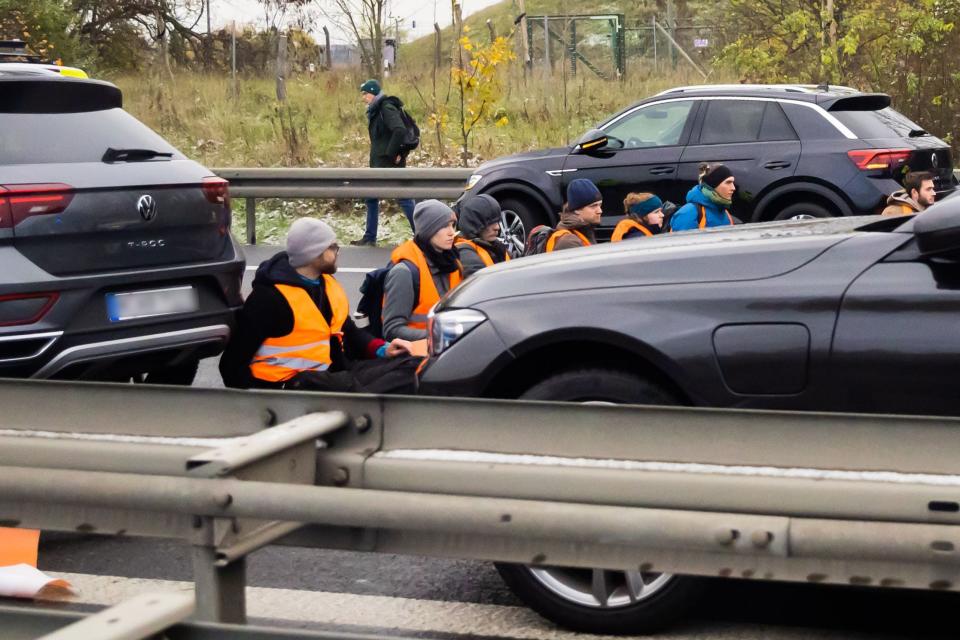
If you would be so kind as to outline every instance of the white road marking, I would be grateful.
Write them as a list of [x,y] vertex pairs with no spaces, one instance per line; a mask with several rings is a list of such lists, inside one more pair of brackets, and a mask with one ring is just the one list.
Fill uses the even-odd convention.
[[474,462],[472,463],[614,469],[636,471],[673,472],[805,479],[865,481],[900,484],[925,484],[939,486],[960,486],[960,476],[935,474],[905,473],[889,471],[855,471],[803,468],[785,468],[766,466],[748,466],[611,459],[567,458],[563,457],[496,453],[479,451],[416,449],[406,450],[398,449],[378,452],[373,457],[392,459],[445,462]]
[[[374,270],[379,267],[338,267],[338,273],[367,273]],[[255,271],[260,267],[256,266],[247,266],[245,271]]]

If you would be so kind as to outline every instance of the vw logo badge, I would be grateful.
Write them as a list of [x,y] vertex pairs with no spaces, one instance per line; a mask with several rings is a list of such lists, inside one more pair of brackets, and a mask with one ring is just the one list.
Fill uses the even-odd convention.
[[936,153],[931,154],[931,166],[936,169],[938,166],[939,162]]
[[137,203],[137,209],[139,214],[144,221],[150,221],[156,217],[157,211],[157,206],[154,198],[150,195],[145,194],[140,197]]

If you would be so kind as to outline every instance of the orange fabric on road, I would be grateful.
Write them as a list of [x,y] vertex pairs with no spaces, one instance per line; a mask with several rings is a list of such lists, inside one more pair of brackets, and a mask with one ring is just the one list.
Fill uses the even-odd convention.
[[13,528],[0,528],[0,566],[6,566],[20,564],[28,564],[33,567],[37,566],[40,530],[36,530]]

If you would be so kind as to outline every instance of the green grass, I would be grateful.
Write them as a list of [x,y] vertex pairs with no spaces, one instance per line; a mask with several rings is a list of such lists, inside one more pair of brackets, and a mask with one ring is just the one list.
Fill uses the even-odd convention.
[[[365,109],[358,90],[362,75],[340,71],[292,77],[287,80],[287,101],[282,104],[276,100],[274,78],[240,78],[236,97],[228,77],[179,71],[172,77],[141,74],[107,78],[123,89],[125,109],[159,133],[188,156],[209,167],[366,167],[369,147]],[[635,101],[672,86],[697,81],[682,70],[668,77],[645,77],[638,73],[621,82],[603,80],[584,72],[573,78],[560,72],[546,79],[541,70],[525,76],[519,63],[514,62],[505,71],[503,96],[498,106],[510,121],[504,127],[484,126],[475,130],[467,166],[476,166],[488,159],[526,150],[566,145],[611,113]],[[409,167],[460,166],[462,162],[455,124],[451,123],[439,141],[428,122],[427,104],[433,83],[432,64],[427,69],[403,69],[384,82],[386,93],[401,96],[422,128],[422,146],[408,157]],[[268,242],[282,239],[290,222],[300,215],[330,218],[343,238],[361,235],[363,207],[362,202],[258,202],[258,237]],[[406,222],[392,202],[384,208],[384,226],[380,239],[403,240],[408,232]],[[446,95],[448,74],[442,70],[437,77],[438,95]],[[235,231],[243,233],[243,206],[236,206]]]

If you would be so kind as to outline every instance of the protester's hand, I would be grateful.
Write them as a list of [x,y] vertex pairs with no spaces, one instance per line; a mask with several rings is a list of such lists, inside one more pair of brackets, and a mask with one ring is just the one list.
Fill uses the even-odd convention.
[[403,355],[411,355],[413,350],[412,342],[398,338],[391,341],[387,346],[386,355],[391,358]]
[[651,213],[646,217],[648,224],[659,226],[657,227],[662,226],[664,218],[663,212],[659,210]]

